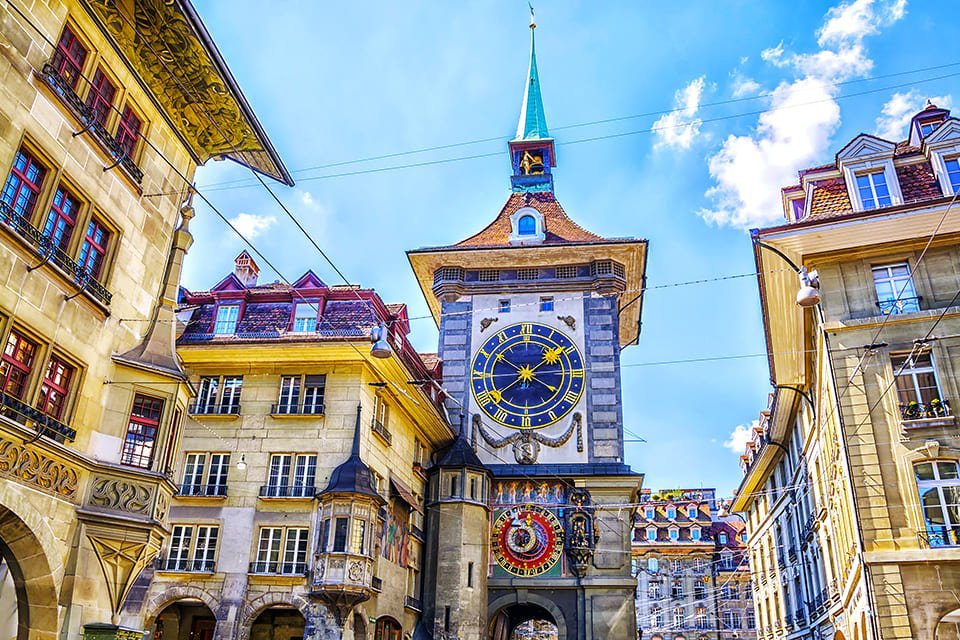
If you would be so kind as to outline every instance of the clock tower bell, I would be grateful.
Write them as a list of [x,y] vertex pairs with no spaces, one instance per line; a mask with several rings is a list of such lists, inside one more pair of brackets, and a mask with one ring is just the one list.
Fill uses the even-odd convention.
[[[553,169],[557,165],[554,140],[547,130],[535,52],[535,24],[531,23],[530,60],[517,134],[508,144],[511,163],[510,194],[501,210],[484,229],[453,245],[412,250],[407,255],[438,325],[448,411],[462,424],[458,447],[468,446],[490,476],[486,503],[490,514],[481,528],[476,518],[463,525],[483,529],[464,533],[490,549],[485,583],[485,616],[479,635],[494,640],[506,640],[520,623],[539,618],[557,626],[560,638],[609,638],[631,640],[637,636],[630,555],[632,508],[643,478],[624,463],[620,365],[621,350],[638,342],[648,242],[633,238],[604,238],[573,222],[554,195]],[[437,535],[427,553],[454,564],[462,553],[442,547],[449,536]],[[458,628],[455,620],[425,620],[429,630]],[[425,605],[425,611],[449,616],[454,609]],[[437,573],[463,571],[463,566],[438,567]]]

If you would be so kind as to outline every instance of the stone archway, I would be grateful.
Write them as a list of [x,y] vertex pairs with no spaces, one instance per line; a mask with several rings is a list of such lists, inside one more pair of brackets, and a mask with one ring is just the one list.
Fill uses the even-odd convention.
[[41,540],[45,533],[52,537],[42,526],[32,527],[10,508],[0,505],[0,551],[12,581],[17,602],[17,640],[56,640],[59,614],[57,581],[53,573],[49,557]]
[[215,637],[221,637],[221,621],[217,619],[214,610],[201,600],[194,598],[186,598],[169,601],[158,611],[152,617],[145,626],[150,633],[150,638],[158,640],[211,640]]
[[491,603],[490,610],[494,612],[489,618],[487,636],[488,640],[567,640],[567,624],[562,612],[554,603],[535,594],[527,594],[523,602],[519,601],[515,595],[506,596]]
[[313,627],[322,622],[325,623],[330,622],[324,614],[330,614],[323,607],[311,603],[305,598],[296,594],[273,592],[268,592],[246,603],[243,607],[239,622],[239,628],[236,636],[238,640],[249,640],[251,636],[251,630],[258,617],[271,608],[285,608],[298,610],[305,622],[305,637],[312,636]]
[[937,624],[934,640],[960,640],[960,608],[951,611],[942,616]]

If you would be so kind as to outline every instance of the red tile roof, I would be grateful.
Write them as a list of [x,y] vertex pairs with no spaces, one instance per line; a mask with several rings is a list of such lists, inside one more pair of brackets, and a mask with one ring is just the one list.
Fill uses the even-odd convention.
[[920,163],[896,167],[900,187],[905,202],[911,202],[938,198],[944,195],[941,191],[940,185],[929,162]]
[[528,206],[534,208],[542,214],[544,222],[545,239],[544,244],[556,244],[579,242],[606,241],[603,237],[585,230],[570,219],[552,193],[528,193],[512,193],[498,215],[485,229],[453,246],[460,247],[491,246],[505,246],[510,244],[509,239],[512,229],[510,216],[521,208]]
[[852,211],[852,206],[847,191],[845,182],[843,178],[835,178],[814,182],[810,210],[807,216],[820,218],[838,216]]

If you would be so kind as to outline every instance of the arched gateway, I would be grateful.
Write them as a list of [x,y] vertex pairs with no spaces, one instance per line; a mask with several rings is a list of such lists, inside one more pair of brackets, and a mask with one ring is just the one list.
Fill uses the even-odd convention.
[[[49,560],[36,533],[23,519],[8,508],[0,506],[0,554],[6,575],[2,583],[6,586],[3,593],[4,598],[13,595],[16,602],[16,640],[52,640],[56,637],[58,612],[56,587]],[[12,594],[4,592],[12,586]]]

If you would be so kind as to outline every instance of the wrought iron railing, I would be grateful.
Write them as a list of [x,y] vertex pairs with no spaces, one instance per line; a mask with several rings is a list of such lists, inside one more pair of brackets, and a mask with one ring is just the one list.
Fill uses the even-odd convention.
[[84,130],[89,130],[115,161],[137,184],[142,183],[143,175],[142,171],[116,140],[98,120],[93,110],[84,103],[77,94],[75,90],[63,77],[54,65],[48,63],[43,66],[41,75],[53,90],[84,125]]
[[170,558],[158,558],[155,565],[158,570],[163,571],[189,572],[196,573],[211,573],[215,572],[215,562],[212,560],[190,559]]
[[392,444],[392,436],[391,432],[387,429],[385,425],[378,420],[374,419],[371,423],[371,430],[385,440],[388,444]]
[[877,305],[882,315],[895,315],[913,312],[920,311],[920,303],[923,297],[911,297],[878,301]]
[[312,498],[316,496],[317,490],[315,486],[311,486],[299,484],[289,485],[284,484],[282,485],[268,484],[260,487],[259,492],[259,497],[270,498]]
[[239,402],[223,402],[218,404],[206,403],[191,403],[187,411],[192,415],[239,415],[241,410]]
[[918,536],[922,546],[929,548],[950,547],[960,546],[960,525],[935,525],[927,528],[926,531],[919,532]]
[[324,405],[316,403],[306,403],[289,402],[287,403],[279,403],[271,405],[271,415],[324,415]]
[[178,495],[182,497],[186,496],[203,497],[225,497],[227,494],[227,484],[183,484],[178,487]]
[[404,600],[404,606],[418,612],[422,612],[422,604],[420,600],[412,596],[406,596]]
[[41,230],[33,226],[28,219],[18,212],[5,202],[0,202],[0,222],[27,243],[36,252],[43,263],[49,262],[55,265],[64,272],[76,284],[82,289],[88,292],[105,305],[109,305],[113,295],[85,269],[69,255],[57,246],[51,238],[43,234]]
[[33,423],[35,429],[39,432],[61,442],[65,440],[70,441],[76,439],[76,431],[65,424],[10,394],[0,392],[0,413],[22,424]]
[[923,403],[912,401],[908,403],[902,403],[899,405],[901,413],[902,419],[909,420],[944,418],[952,416],[952,411],[949,402],[946,400],[935,399],[927,403]]
[[371,580],[371,588],[376,591],[381,591],[383,586],[382,579],[374,575]]
[[250,574],[273,575],[306,576],[307,570],[307,564],[298,562],[251,562],[249,569]]

